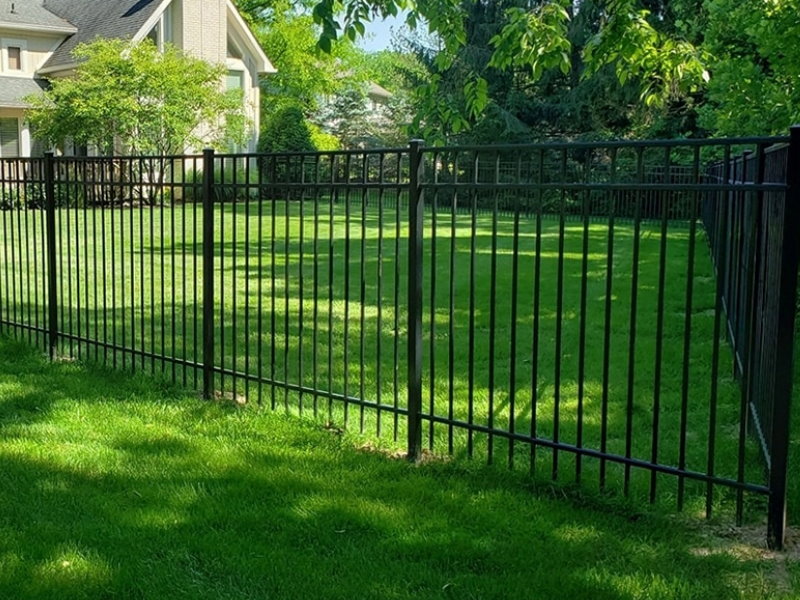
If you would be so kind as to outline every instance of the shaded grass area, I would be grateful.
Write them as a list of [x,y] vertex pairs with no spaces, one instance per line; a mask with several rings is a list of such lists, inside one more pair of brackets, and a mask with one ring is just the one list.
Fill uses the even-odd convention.
[[[671,222],[663,239],[658,221],[643,222],[638,237],[631,222],[619,219],[612,229],[601,219],[565,222],[546,214],[539,225],[532,214],[524,213],[516,229],[512,216],[468,212],[425,214],[423,403],[426,413],[529,434],[536,416],[535,436],[625,455],[662,464],[679,465],[682,455],[689,470],[706,472],[711,437],[715,445],[713,472],[732,479],[737,477],[739,394],[731,373],[732,358],[723,338],[714,339],[714,277],[702,228],[695,232],[691,279],[689,225]],[[240,202],[217,207],[214,213],[215,366],[268,380],[263,386],[241,378],[216,377],[219,395],[317,416],[395,447],[405,439],[405,418],[337,401],[329,407],[325,395],[302,394],[268,384],[274,380],[403,409],[406,398],[408,216],[395,197],[351,193],[333,202]],[[58,210],[61,329],[76,336],[192,361],[201,360],[201,209],[193,204],[116,210],[75,208]],[[4,265],[0,285],[20,299],[2,308],[5,319],[44,323],[44,269],[41,265],[41,214],[10,211],[2,214]],[[185,384],[197,384],[196,370],[64,338],[62,353],[105,362],[131,370],[164,373]],[[499,436],[473,435],[474,457],[485,461],[490,449],[497,463],[513,457],[517,468],[535,467],[542,477],[550,476],[556,453],[540,449],[532,462],[527,444],[518,443],[511,449]],[[438,453],[447,453],[452,432],[454,454],[465,457],[470,446],[466,430],[425,423],[426,444]],[[761,483],[764,477],[754,444],[747,443],[745,480]],[[668,507],[676,504],[677,480],[659,474],[657,499]],[[559,451],[558,480],[573,481],[578,466],[573,456]],[[631,492],[640,499],[649,496],[650,473],[633,469]],[[702,511],[705,486],[688,481],[689,511]],[[581,478],[596,489],[600,466],[595,459],[583,459]],[[715,509],[731,511],[735,494],[726,488],[714,488]],[[608,488],[621,491],[625,474],[621,466],[608,464]],[[747,495],[749,516],[764,514],[764,498]],[[716,390],[716,426],[710,427],[713,386]],[[538,312],[534,310],[537,263],[540,299]],[[690,345],[683,343],[686,320],[691,320]],[[663,240],[664,286],[658,285]],[[534,328],[538,328],[538,354],[532,352]],[[689,284],[693,300],[691,313],[685,309]],[[657,314],[662,304],[663,323],[659,337]]]
[[379,453],[356,450],[352,439],[301,420],[224,403],[204,403],[158,378],[136,377],[75,363],[50,364],[25,344],[0,339],[0,598],[20,598],[488,598],[790,598],[800,575],[794,562],[781,563],[747,546],[720,539],[682,521],[635,510],[597,497],[580,499],[546,486],[536,487],[519,475],[457,463],[433,462],[416,467]]

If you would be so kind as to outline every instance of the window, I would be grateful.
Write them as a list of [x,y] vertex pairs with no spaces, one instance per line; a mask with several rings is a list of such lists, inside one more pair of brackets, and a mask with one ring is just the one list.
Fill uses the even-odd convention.
[[228,91],[233,90],[240,90],[244,88],[244,72],[232,70],[228,72],[226,80],[226,88]]
[[0,65],[0,71],[6,71],[10,72],[17,71],[23,71],[26,67],[26,53],[27,45],[25,40],[7,39],[0,40],[0,58],[2,62]]
[[20,156],[19,122],[17,118],[0,118],[0,157],[5,158],[13,158]]
[[9,70],[15,70],[17,71],[22,70],[22,51],[21,47],[17,46],[10,46],[7,48],[8,58],[8,66]]
[[149,39],[157,46],[160,51],[164,51],[164,44],[173,42],[173,27],[172,4],[161,15],[151,31],[145,37]]
[[243,54],[236,43],[229,36],[227,39],[227,54],[228,58],[239,59],[241,60],[243,58]]
[[164,43],[174,43],[173,34],[173,5],[171,3],[162,15],[162,47]]

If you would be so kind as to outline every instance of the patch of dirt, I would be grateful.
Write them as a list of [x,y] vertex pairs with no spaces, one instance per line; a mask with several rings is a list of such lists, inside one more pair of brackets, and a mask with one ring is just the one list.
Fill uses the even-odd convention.
[[69,364],[77,362],[77,358],[66,355],[57,355],[53,362],[63,364]]
[[326,431],[334,435],[340,436],[344,434],[344,430],[340,428],[331,422],[326,422],[323,428]]
[[231,392],[225,392],[215,391],[214,394],[213,400],[222,403],[227,403],[232,404],[238,406],[245,406],[247,403],[247,398],[242,394],[235,393]]
[[726,554],[739,560],[764,561],[770,564],[771,568],[766,574],[775,591],[787,594],[792,591],[791,577],[786,566],[791,562],[800,562],[800,531],[791,528],[787,530],[786,539],[783,552],[769,549],[766,542],[766,524],[758,524],[739,527],[727,526],[709,526],[704,528],[703,535],[708,541],[707,545],[691,549],[692,553],[697,556],[706,556]]
[[[395,450],[379,447],[371,443],[367,442],[356,448],[362,452],[379,454],[392,459],[399,460],[408,460],[408,453],[403,450]],[[441,455],[433,453],[426,449],[423,449],[420,457],[415,464],[444,463],[451,462],[452,458],[446,455]]]

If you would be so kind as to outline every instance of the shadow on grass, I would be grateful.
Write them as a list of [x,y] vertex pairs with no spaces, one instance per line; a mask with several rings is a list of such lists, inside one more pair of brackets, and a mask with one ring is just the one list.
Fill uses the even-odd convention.
[[619,510],[612,504],[554,497],[551,488],[532,489],[517,475],[441,462],[417,467],[375,453],[356,452],[348,439],[292,419],[189,399],[173,388],[149,380],[71,364],[49,365],[19,343],[0,341],[0,598],[594,598],[754,598],[767,596],[766,565],[758,559],[702,550],[709,540],[680,526],[674,519]]

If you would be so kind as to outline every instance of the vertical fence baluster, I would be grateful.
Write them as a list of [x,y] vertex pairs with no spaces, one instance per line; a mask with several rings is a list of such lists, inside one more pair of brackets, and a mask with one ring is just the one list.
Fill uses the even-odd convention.
[[[663,197],[660,208],[661,218],[657,296],[655,363],[654,367],[653,410],[651,437],[651,464],[656,465],[659,459],[659,448],[662,384],[665,296],[668,226],[667,199]],[[650,502],[654,503],[656,499],[657,487],[657,471],[651,469],[650,478]],[[664,165],[665,173],[668,178],[671,161],[670,148],[665,148]]]
[[416,460],[420,458],[422,447],[422,427],[421,420],[422,398],[422,353],[423,349],[422,328],[423,296],[422,250],[424,219],[424,194],[421,186],[424,168],[422,153],[422,141],[414,140],[409,145],[410,167],[409,196],[408,316],[408,409],[407,426],[408,438],[407,451],[409,460]]
[[[637,322],[639,265],[641,222],[642,192],[637,192],[634,198],[634,226],[631,289],[628,358],[625,442],[625,457],[629,459],[632,457],[635,372],[636,330]],[[639,147],[637,151],[637,170],[636,183],[640,184],[644,181],[643,148]],[[624,494],[628,496],[630,488],[631,470],[630,464],[626,462],[624,476]]]
[[[436,282],[437,260],[437,232],[438,188],[436,186],[431,194],[431,215],[429,256],[430,254],[430,297],[429,348],[429,370],[428,377],[429,389],[428,414],[433,417],[435,413],[436,377],[436,295],[437,291]],[[435,186],[439,183],[439,170],[438,166],[439,152],[433,152],[432,161],[433,182]],[[428,446],[430,450],[434,451],[435,422],[432,417],[428,424]]]
[[[359,398],[362,402],[366,399],[365,390],[365,368],[366,364],[365,345],[366,291],[366,244],[367,240],[366,229],[366,214],[368,206],[368,172],[369,166],[368,155],[365,151],[361,163],[362,175],[361,180],[363,188],[361,194],[360,242],[359,273]],[[365,410],[363,402],[359,407],[359,432],[363,434],[365,426]]]
[[456,262],[457,217],[458,201],[459,155],[456,151],[453,155],[453,179],[455,186],[451,198],[450,233],[449,280],[448,332],[448,418],[450,422],[447,429],[448,441],[448,454],[454,454],[454,430],[453,425],[455,406],[454,397],[455,375],[455,316]]
[[[590,217],[591,189],[586,189],[583,194],[581,205],[582,227],[581,274],[580,294],[578,355],[577,394],[577,419],[576,444],[578,448],[582,448],[584,444],[585,379],[586,367],[587,294],[588,286],[589,252],[589,221]],[[590,173],[592,162],[592,150],[587,150],[584,165],[583,181],[588,184],[591,178]],[[581,481],[582,469],[582,456],[579,452],[575,457],[575,478],[577,483]]]
[[[512,198],[513,206],[512,262],[512,278],[509,346],[510,347],[509,384],[509,407],[508,430],[511,434],[516,434],[516,388],[517,366],[517,323],[519,284],[520,225],[521,199],[517,196]],[[514,439],[510,438],[508,444],[508,466],[511,470],[514,466],[514,456],[515,448]],[[516,163],[515,178],[517,184],[522,182],[522,157],[518,155]]]
[[[475,301],[476,277],[477,204],[477,185],[479,178],[479,154],[475,152],[472,164],[472,182],[476,185],[470,192],[471,199],[470,206],[471,223],[470,238],[469,294],[469,316],[468,365],[468,425],[472,426],[474,422],[475,362],[475,334],[476,330],[475,317],[476,310]],[[471,427],[467,430],[467,457],[472,458],[474,450],[474,433]]]
[[202,188],[203,208],[202,222],[203,238],[203,254],[202,273],[203,295],[203,397],[211,400],[214,390],[214,286],[214,182],[214,150],[206,149],[203,154],[203,184]]
[[56,232],[55,221],[56,217],[55,210],[55,164],[53,152],[47,152],[44,159],[45,173],[45,186],[47,235],[48,295],[49,325],[48,329],[49,355],[51,359],[56,359],[58,344],[58,329],[59,325],[58,318],[58,272],[56,262]]
[[[727,242],[725,234],[727,230],[729,190],[716,194],[715,202],[716,206],[716,217],[714,221],[714,237],[716,241],[712,251],[715,257],[717,279],[715,292],[712,358],[709,406],[709,419],[707,465],[706,473],[710,478],[715,472],[715,463],[718,385],[721,319],[726,272],[726,254]],[[730,181],[731,153],[730,145],[726,145],[724,151],[722,182],[727,185]],[[706,517],[711,518],[713,507],[713,484],[708,480],[706,487]]]
[[[749,380],[751,375],[749,358],[752,353],[748,350],[753,340],[752,334],[754,321],[749,303],[757,288],[756,269],[756,255],[754,248],[757,239],[756,216],[759,210],[761,193],[749,194],[746,190],[742,195],[739,209],[741,226],[740,231],[742,238],[739,244],[739,254],[737,268],[746,290],[752,293],[745,293],[740,285],[737,289],[743,291],[738,294],[737,309],[733,316],[735,320],[733,345],[734,361],[734,376],[740,375],[740,419],[739,428],[737,481],[741,484],[745,482],[746,440],[749,424],[750,390]],[[751,182],[758,184],[764,183],[764,160],[763,147],[759,144],[756,159],[755,171]],[[744,515],[744,489],[738,488],[736,496],[736,524],[741,526]],[[745,161],[745,173],[749,172]],[[743,323],[744,331],[740,328]]]
[[[558,444],[560,440],[560,429],[562,358],[563,328],[565,231],[566,209],[566,192],[563,186],[559,194],[557,274],[556,289],[555,333],[554,356],[554,391],[553,414],[553,442]],[[568,158],[567,149],[562,149],[560,157],[560,181],[562,185],[567,183],[567,164]],[[558,448],[554,447],[552,453],[552,479],[556,481],[558,477],[559,455]]]
[[[694,281],[694,272],[697,220],[697,211],[699,199],[699,193],[695,191],[691,193],[689,241],[685,304],[683,358],[681,385],[681,400],[679,434],[679,459],[678,466],[680,470],[686,470],[686,458],[690,369],[691,339]],[[700,147],[696,146],[693,153],[692,170],[692,183],[700,183]],[[678,482],[677,507],[679,511],[683,510],[684,502],[685,478],[679,475]]]
[[790,408],[793,378],[793,360],[797,291],[797,281],[800,247],[800,126],[793,126],[791,130],[787,161],[787,191],[784,197],[783,233],[781,247],[781,271],[777,320],[776,360],[774,376],[774,389],[769,482],[770,491],[768,513],[768,543],[771,548],[782,549],[785,535],[788,452],[790,437]]
[[[606,453],[607,449],[608,416],[610,384],[611,341],[614,250],[616,203],[615,191],[611,190],[607,195],[609,209],[608,224],[605,284],[603,354],[601,405],[600,448],[602,453]],[[617,172],[617,149],[612,147],[611,151],[609,181],[616,184]],[[606,461],[601,459],[599,467],[599,487],[604,490],[606,482]]]
[[536,467],[536,453],[537,445],[534,441],[538,438],[537,424],[538,426],[537,415],[539,395],[538,387],[539,383],[540,318],[541,290],[541,246],[543,206],[544,161],[545,151],[541,148],[538,153],[538,160],[536,174],[536,199],[534,264],[533,316],[533,326],[531,350],[531,411],[530,434],[532,441],[530,448],[530,473],[535,475]]

